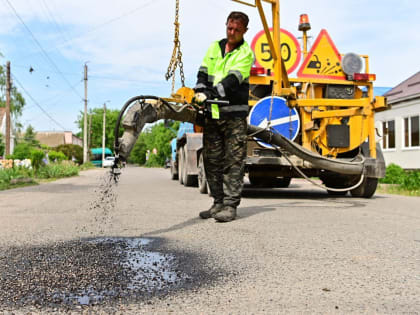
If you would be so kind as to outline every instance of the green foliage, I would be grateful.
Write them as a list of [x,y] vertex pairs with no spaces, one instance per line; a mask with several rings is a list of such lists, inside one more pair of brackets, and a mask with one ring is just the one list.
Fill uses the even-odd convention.
[[387,166],[386,170],[386,174],[384,178],[380,179],[380,183],[393,184],[401,184],[403,179],[406,175],[404,169],[397,165],[393,163],[392,163]]
[[3,156],[5,149],[5,143],[3,137],[3,136],[0,132],[0,156]]
[[91,162],[87,162],[82,164],[79,166],[79,168],[81,171],[86,170],[93,169],[97,167]]
[[23,138],[24,142],[28,143],[30,146],[35,147],[39,147],[41,146],[39,141],[37,140],[36,139],[36,133],[31,125],[29,125],[26,130]]
[[[90,146],[92,148],[98,147],[102,147],[103,120],[103,108],[94,108],[87,114],[92,117],[91,121]],[[105,147],[112,148],[114,147],[114,130],[117,120],[119,114],[119,110],[114,110],[106,109]],[[84,113],[81,111],[76,122],[81,130],[83,130],[84,117]],[[83,133],[84,132],[80,132],[77,136],[82,137]],[[120,137],[123,131],[122,126],[120,129]]]
[[81,164],[83,161],[83,148],[80,146],[72,144],[63,144],[65,145],[60,145],[54,148],[54,150],[58,152],[62,152],[67,158],[69,160],[73,160],[74,157],[76,163]]
[[420,172],[418,171],[409,171],[411,172],[407,172],[405,176],[403,178],[400,187],[407,190],[416,190],[420,189]]
[[2,190],[6,189],[10,187],[10,182],[12,179],[25,178],[31,178],[35,175],[34,174],[33,170],[21,167],[12,167],[14,168],[4,169],[0,169],[0,190]]
[[[150,167],[156,167],[163,166],[166,159],[170,157],[171,151],[170,141],[176,136],[176,131],[179,127],[179,122],[172,122],[167,128],[162,121],[161,123],[155,124],[152,128],[141,133],[131,153],[130,159],[129,161],[140,165],[144,165]],[[149,158],[146,162],[146,153],[148,149],[150,152]],[[153,154],[154,147],[157,151],[157,154]]]
[[[20,117],[25,104],[25,100],[21,94],[13,84],[12,83],[11,91],[10,106],[10,110],[12,115],[15,119],[16,123],[16,119]],[[6,71],[5,67],[0,65],[0,89],[5,92],[6,82]],[[5,93],[0,93],[0,107],[5,107],[6,99],[5,101],[6,95]]]
[[144,165],[146,162],[146,158],[147,146],[146,148],[145,138],[147,137],[147,133],[141,133],[135,145],[134,146],[132,151],[130,155],[129,162],[141,165]]
[[399,189],[411,191],[418,190],[420,189],[420,171],[406,171],[399,166],[395,164],[391,163],[386,169],[386,176],[382,179],[380,179],[380,183],[387,184],[394,184],[399,185],[398,188]]
[[31,151],[32,147],[28,143],[24,142],[19,142],[14,149],[13,155],[10,157],[13,159],[19,159],[21,160],[26,159],[31,157]]
[[43,164],[43,160],[45,156],[45,153],[41,150],[36,149],[32,149],[30,152],[30,158],[32,162],[32,165],[35,170],[38,170]]
[[49,163],[51,164],[44,165],[37,170],[37,177],[43,179],[56,178],[60,178],[74,176],[79,174],[79,167],[74,163],[70,161],[62,161],[64,162],[53,163]]
[[53,151],[53,150],[48,152],[48,157],[50,162],[60,162],[67,159],[66,155],[62,152]]

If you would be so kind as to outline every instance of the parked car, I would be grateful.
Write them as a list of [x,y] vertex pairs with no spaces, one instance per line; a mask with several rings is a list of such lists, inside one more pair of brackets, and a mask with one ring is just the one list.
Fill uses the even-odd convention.
[[114,165],[115,157],[111,156],[106,157],[103,161],[103,166],[106,167],[112,167]]

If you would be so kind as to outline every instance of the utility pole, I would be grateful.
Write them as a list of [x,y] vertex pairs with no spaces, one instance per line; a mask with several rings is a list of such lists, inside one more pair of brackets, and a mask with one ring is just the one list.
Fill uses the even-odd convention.
[[88,136],[87,123],[87,82],[88,78],[87,74],[88,70],[87,64],[85,62],[84,69],[84,88],[85,92],[84,107],[84,115],[83,134],[83,163],[86,163],[88,160],[88,144],[87,140]]
[[[92,130],[92,118],[93,114],[91,113],[91,114],[87,116],[89,116],[88,129],[87,127],[88,131],[88,152],[91,147]],[[89,155],[88,156],[89,158]]]
[[6,68],[6,143],[5,154],[6,156],[10,154],[10,146],[11,132],[10,111],[10,94],[11,90],[10,73],[10,61],[7,61]]
[[102,144],[102,167],[104,167],[104,163],[103,162],[105,158],[105,137],[106,115],[106,103],[104,103],[103,112],[103,127]]

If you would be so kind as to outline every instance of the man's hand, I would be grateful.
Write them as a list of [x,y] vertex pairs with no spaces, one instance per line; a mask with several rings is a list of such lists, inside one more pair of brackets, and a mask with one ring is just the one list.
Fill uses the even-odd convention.
[[195,93],[195,94],[192,101],[198,105],[202,105],[207,99],[207,98],[206,94],[202,92],[197,92],[199,93]]

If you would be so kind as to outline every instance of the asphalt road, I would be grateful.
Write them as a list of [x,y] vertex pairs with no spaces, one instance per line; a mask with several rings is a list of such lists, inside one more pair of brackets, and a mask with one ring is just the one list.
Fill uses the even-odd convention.
[[[329,197],[324,191],[301,180],[294,180],[288,189],[245,189],[243,200],[238,210],[239,218],[231,223],[217,223],[213,220],[198,219],[198,212],[207,209],[212,202],[207,195],[199,194],[197,188],[186,188],[169,179],[169,170],[129,167],[124,170],[117,188],[115,208],[105,210],[98,220],[98,211],[92,208],[92,202],[98,198],[97,187],[105,171],[100,169],[82,172],[80,176],[35,186],[0,192],[0,247],[45,245],[54,242],[65,242],[94,236],[151,238],[153,250],[174,255],[180,268],[192,277],[190,284],[170,290],[164,295],[155,295],[136,301],[123,299],[110,306],[82,307],[93,312],[107,313],[112,310],[124,313],[264,314],[283,313],[331,313],[342,314],[379,313],[420,314],[420,198],[378,194],[370,199],[346,197]],[[39,312],[48,312],[41,308]]]

